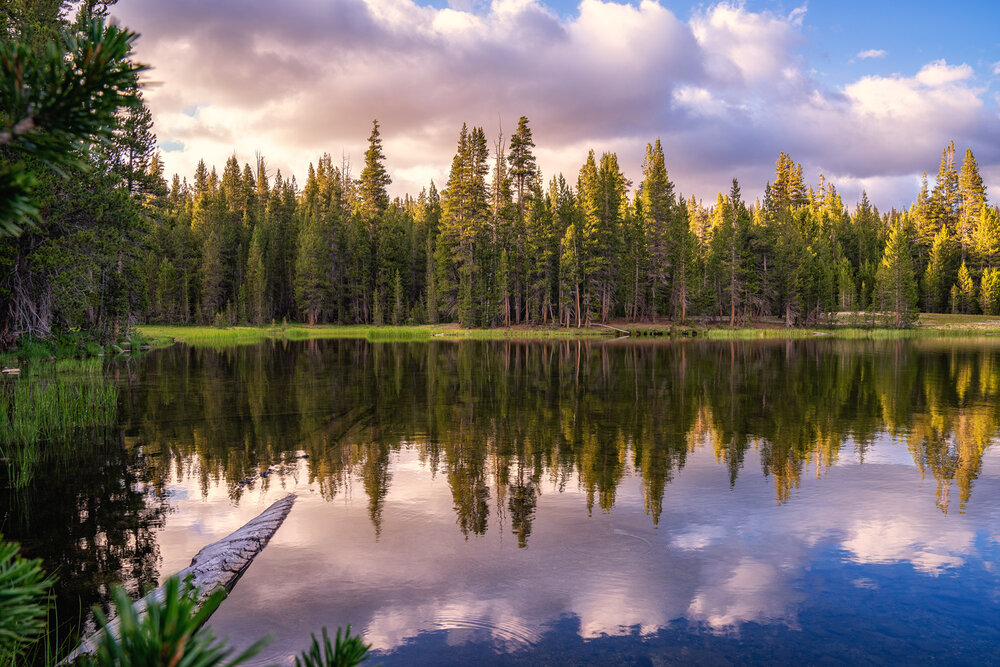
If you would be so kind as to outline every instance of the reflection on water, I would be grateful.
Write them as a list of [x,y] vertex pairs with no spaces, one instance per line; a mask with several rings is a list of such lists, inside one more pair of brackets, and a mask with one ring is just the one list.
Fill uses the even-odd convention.
[[384,663],[502,661],[547,662],[836,660],[853,662],[906,660],[919,653],[959,662],[991,655],[1000,637],[1000,588],[994,570],[1000,509],[1000,462],[989,448],[1000,428],[1000,345],[993,341],[809,341],[633,343],[601,341],[377,343],[337,340],[270,344],[216,351],[178,346],[153,353],[120,375],[122,428],[81,450],[77,459],[40,474],[45,483],[0,497],[0,529],[62,570],[64,604],[87,590],[84,605],[107,596],[102,584],[120,578],[135,589],[184,566],[198,548],[234,529],[290,489],[301,496],[289,519],[212,621],[220,633],[245,641],[269,631],[279,636],[262,660],[279,661],[307,644],[309,631],[350,622],[381,650]]
[[578,342],[548,343],[489,342],[380,344],[354,340],[235,348],[219,352],[176,347],[150,357],[127,405],[129,428],[149,453],[160,453],[156,474],[163,480],[170,466],[180,466],[184,478],[198,478],[202,489],[224,479],[235,501],[246,491],[247,479],[267,486],[260,472],[278,475],[300,450],[311,457],[308,473],[328,499],[335,497],[353,475],[362,481],[376,533],[382,518],[382,503],[392,481],[390,452],[413,445],[430,468],[442,468],[453,495],[458,526],[466,535],[486,532],[491,498],[502,502],[523,547],[529,538],[540,479],[579,476],[589,509],[611,510],[630,455],[643,485],[645,508],[654,525],[659,521],[664,489],[697,446],[709,446],[735,485],[749,449],[758,451],[762,473],[773,480],[776,502],[788,502],[804,474],[824,475],[845,449],[863,459],[874,440],[885,433],[905,443],[920,473],[935,479],[937,504],[943,513],[966,506],[1000,416],[1000,347],[936,342],[863,343],[834,341],[651,345]]

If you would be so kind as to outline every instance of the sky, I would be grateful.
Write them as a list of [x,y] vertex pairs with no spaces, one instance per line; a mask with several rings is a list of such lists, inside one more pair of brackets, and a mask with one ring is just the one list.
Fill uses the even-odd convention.
[[229,155],[251,164],[259,151],[273,170],[296,174],[301,187],[308,165],[325,152],[359,175],[373,119],[379,120],[393,195],[416,194],[432,180],[443,189],[462,125],[483,126],[492,146],[502,133],[505,145],[522,114],[530,120],[539,165],[546,179],[561,171],[572,185],[589,150],[615,152],[627,177],[639,184],[646,143],[662,139],[668,171],[679,192],[711,202],[738,177],[745,199],[760,196],[782,150],[803,165],[806,181],[815,184],[822,172],[852,207],[863,189],[880,209],[908,206],[918,190],[921,171],[935,176],[944,146],[954,140],[960,163],[967,147],[974,152],[993,202],[1000,191],[1000,30],[1000,2],[786,2],[758,0],[695,3],[665,0],[624,3],[601,0],[283,0],[121,0],[113,9],[114,18],[141,34],[135,55],[152,67],[145,90],[167,172],[190,178],[199,159],[221,170]]

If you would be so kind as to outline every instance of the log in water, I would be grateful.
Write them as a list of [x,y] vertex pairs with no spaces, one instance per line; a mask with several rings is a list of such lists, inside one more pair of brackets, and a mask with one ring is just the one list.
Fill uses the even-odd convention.
[[[193,558],[191,564],[174,575],[183,581],[190,577],[198,592],[199,607],[216,590],[221,587],[229,592],[258,554],[262,551],[288,515],[296,498],[296,494],[290,494],[275,502],[259,515],[226,537],[202,548]],[[62,664],[71,663],[83,655],[95,653],[105,631],[118,636],[119,622],[117,618],[109,622],[105,629],[99,630],[83,640],[80,645]],[[140,616],[144,615],[150,601],[162,602],[165,596],[165,584],[156,589],[134,604]]]

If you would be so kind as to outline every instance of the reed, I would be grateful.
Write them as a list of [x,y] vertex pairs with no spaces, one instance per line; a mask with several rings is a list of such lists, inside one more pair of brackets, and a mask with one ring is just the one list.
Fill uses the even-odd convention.
[[18,377],[6,379],[0,386],[0,458],[4,459],[10,484],[17,489],[30,484],[36,466],[43,456],[55,454],[61,442],[67,444],[72,435],[81,429],[110,426],[117,420],[118,391],[114,383],[106,379],[99,361],[62,360],[34,368]]

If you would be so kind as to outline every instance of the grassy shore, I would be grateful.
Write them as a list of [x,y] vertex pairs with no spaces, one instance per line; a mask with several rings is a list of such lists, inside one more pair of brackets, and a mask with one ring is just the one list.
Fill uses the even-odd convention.
[[[316,325],[289,324],[289,325],[217,327],[200,326],[144,325],[139,327],[139,333],[156,347],[181,342],[196,346],[225,346],[251,344],[269,340],[298,340],[332,338],[361,338],[374,341],[403,341],[440,339],[559,339],[585,337],[611,337],[624,335],[612,328],[596,327],[585,328],[548,326],[523,326],[488,329],[462,329],[453,324],[410,326]],[[747,327],[732,327],[701,321],[684,324],[612,322],[612,326],[640,337],[653,336],[701,337],[714,340],[829,337],[859,339],[896,339],[901,338],[1000,335],[1000,318],[987,316],[927,314],[921,315],[916,327],[902,330],[860,327],[850,315],[841,314],[828,326],[809,328],[786,328],[775,322],[762,323]]]
[[361,338],[374,341],[409,341],[439,338],[456,340],[467,339],[503,339],[589,337],[605,336],[611,330],[550,327],[527,327],[484,329],[462,329],[453,324],[408,326],[330,325],[314,325],[290,324],[255,327],[251,326],[239,326],[222,328],[203,326],[147,325],[139,326],[140,333],[155,347],[181,342],[196,346],[218,346],[251,344],[269,340],[299,340],[333,338]]

